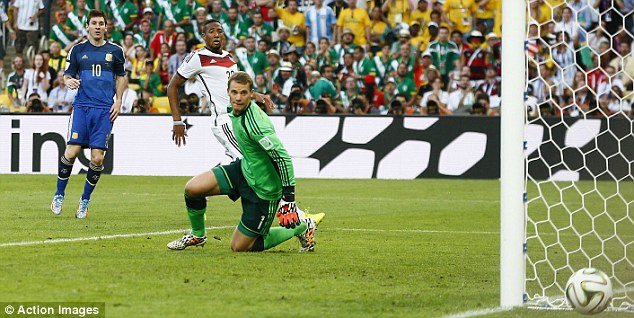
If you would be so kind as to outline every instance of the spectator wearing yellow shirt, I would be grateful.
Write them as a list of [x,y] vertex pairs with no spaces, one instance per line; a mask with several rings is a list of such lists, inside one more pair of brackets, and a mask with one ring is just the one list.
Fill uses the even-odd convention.
[[467,35],[471,30],[472,26],[472,18],[475,14],[477,6],[474,0],[446,0],[443,6],[443,18],[449,25],[452,30],[457,30]]
[[432,21],[427,24],[426,32],[423,33],[424,38],[425,36],[426,43],[430,43],[437,40],[438,35],[439,31],[439,27],[437,23],[433,21]]
[[371,26],[370,31],[370,51],[373,55],[381,50],[381,43],[384,41],[383,36],[385,32],[388,28],[388,24],[384,21],[385,19],[380,8],[374,7],[371,12]]
[[430,15],[431,15],[432,10],[428,8],[428,4],[427,0],[419,0],[417,5],[417,9],[412,12],[410,16],[410,22],[418,21],[421,25],[422,26],[424,26],[431,21]]
[[411,37],[410,42],[412,46],[416,48],[419,51],[417,52],[421,52],[425,51],[429,43],[427,39],[422,33],[420,23],[417,21],[412,21],[409,30]]
[[444,1],[442,2],[438,1],[434,1],[432,5],[432,11],[436,10],[434,11],[442,12],[443,10]]
[[139,83],[140,79],[146,75],[145,65],[147,60],[151,61],[147,56],[147,52],[142,45],[137,44],[135,47],[134,53],[131,53],[128,57],[132,65],[132,69],[130,77],[130,83],[137,84]]
[[495,22],[496,15],[502,14],[501,12],[497,12],[498,4],[498,0],[477,0],[476,5],[477,6],[476,13],[476,24],[482,22],[486,28],[486,31],[482,34],[487,34],[492,32]]
[[62,51],[61,44],[58,42],[54,42],[50,44],[50,57],[48,61],[48,65],[57,71],[64,71],[66,67],[66,53]]
[[448,24],[444,21],[443,22],[442,10],[435,10],[434,8],[430,14],[430,21],[436,23],[438,28],[442,27],[443,26],[448,28],[449,29],[450,28]]
[[282,8],[276,7],[275,11],[277,15],[281,20],[283,24],[287,26],[291,31],[291,35],[288,39],[289,42],[297,47],[298,53],[303,54],[303,50],[305,45],[305,38],[306,30],[305,15],[301,12],[298,11],[298,5],[296,1],[288,1],[286,8]]
[[529,9],[528,16],[529,20],[535,21],[540,25],[542,25],[548,21],[550,21],[552,16],[552,12],[550,8],[542,1],[533,1],[529,3]]
[[370,40],[370,30],[371,22],[366,10],[357,7],[356,1],[350,1],[349,8],[342,10],[338,18],[337,25],[337,35],[336,37],[337,43],[340,43],[344,28],[345,29],[350,29],[355,36],[354,39],[354,43],[358,46],[369,46]]
[[409,24],[410,20],[410,14],[413,10],[408,0],[386,0],[383,4],[381,8],[383,12],[388,14],[387,18],[391,25],[395,25],[403,22],[404,23]]

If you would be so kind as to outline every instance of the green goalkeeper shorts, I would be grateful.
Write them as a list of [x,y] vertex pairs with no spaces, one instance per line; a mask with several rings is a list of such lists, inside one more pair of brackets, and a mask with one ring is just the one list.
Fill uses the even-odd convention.
[[268,233],[276,214],[279,203],[279,199],[270,201],[261,199],[248,184],[242,173],[241,166],[241,160],[237,160],[227,165],[216,166],[212,170],[218,182],[222,195],[228,195],[234,202],[240,197],[243,211],[240,222],[238,226],[238,230],[245,235],[251,237],[266,236]]

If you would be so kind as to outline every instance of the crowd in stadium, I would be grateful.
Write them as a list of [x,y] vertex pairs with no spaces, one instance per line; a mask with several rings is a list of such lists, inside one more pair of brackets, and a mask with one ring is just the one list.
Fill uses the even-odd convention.
[[[2,14],[5,32],[3,42],[15,47],[16,54],[6,81],[7,110],[69,112],[75,92],[64,87],[62,75],[66,54],[73,45],[85,39],[85,21],[88,10],[96,8],[107,13],[107,37],[122,46],[127,56],[128,87],[121,112],[164,112],[167,84],[189,52],[205,46],[201,35],[204,22],[209,19],[219,20],[225,28],[226,50],[231,52],[239,67],[255,79],[257,92],[269,95],[277,106],[273,113],[469,115],[499,116],[501,87],[501,0],[356,0],[70,0],[3,0]],[[526,49],[529,60],[526,106],[530,115],[604,116],[619,113],[631,116],[632,84],[634,77],[634,60],[631,52],[634,0],[530,0],[528,6],[528,37]],[[208,113],[203,91],[192,78],[179,93],[181,112]],[[40,43],[39,36],[45,28],[38,21],[44,13],[44,1],[53,7],[47,42]]]

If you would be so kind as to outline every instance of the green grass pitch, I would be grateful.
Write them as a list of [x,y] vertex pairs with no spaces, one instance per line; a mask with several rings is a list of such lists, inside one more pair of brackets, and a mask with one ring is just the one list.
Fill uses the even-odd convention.
[[[263,253],[231,253],[229,240],[240,214],[240,205],[224,197],[209,198],[206,225],[222,227],[208,230],[209,241],[205,247],[170,252],[165,245],[182,233],[125,236],[103,239],[7,247],[7,243],[171,231],[189,228],[182,193],[187,177],[140,177],[104,176],[94,192],[87,220],[75,220],[74,214],[84,181],[82,176],[71,177],[62,215],[55,216],[48,210],[56,179],[51,175],[0,175],[0,229],[0,301],[75,302],[87,301],[106,302],[106,317],[435,317],[499,307],[499,182],[495,180],[424,180],[402,181],[370,180],[298,180],[297,197],[301,208],[327,214],[316,235],[317,244],[315,253],[300,254],[295,239]],[[486,317],[576,317],[576,313],[517,310],[491,314]],[[603,317],[625,315],[604,312]]]

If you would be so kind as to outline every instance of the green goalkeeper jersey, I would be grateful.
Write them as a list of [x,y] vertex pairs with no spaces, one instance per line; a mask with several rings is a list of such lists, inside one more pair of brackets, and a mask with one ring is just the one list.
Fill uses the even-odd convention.
[[228,112],[232,122],[234,134],[243,156],[241,164],[242,172],[249,185],[262,200],[276,200],[282,197],[282,188],[288,186],[295,186],[294,170],[291,158],[276,134],[274,127],[267,114],[256,104],[252,101],[250,106],[241,114],[234,115],[230,106]]

